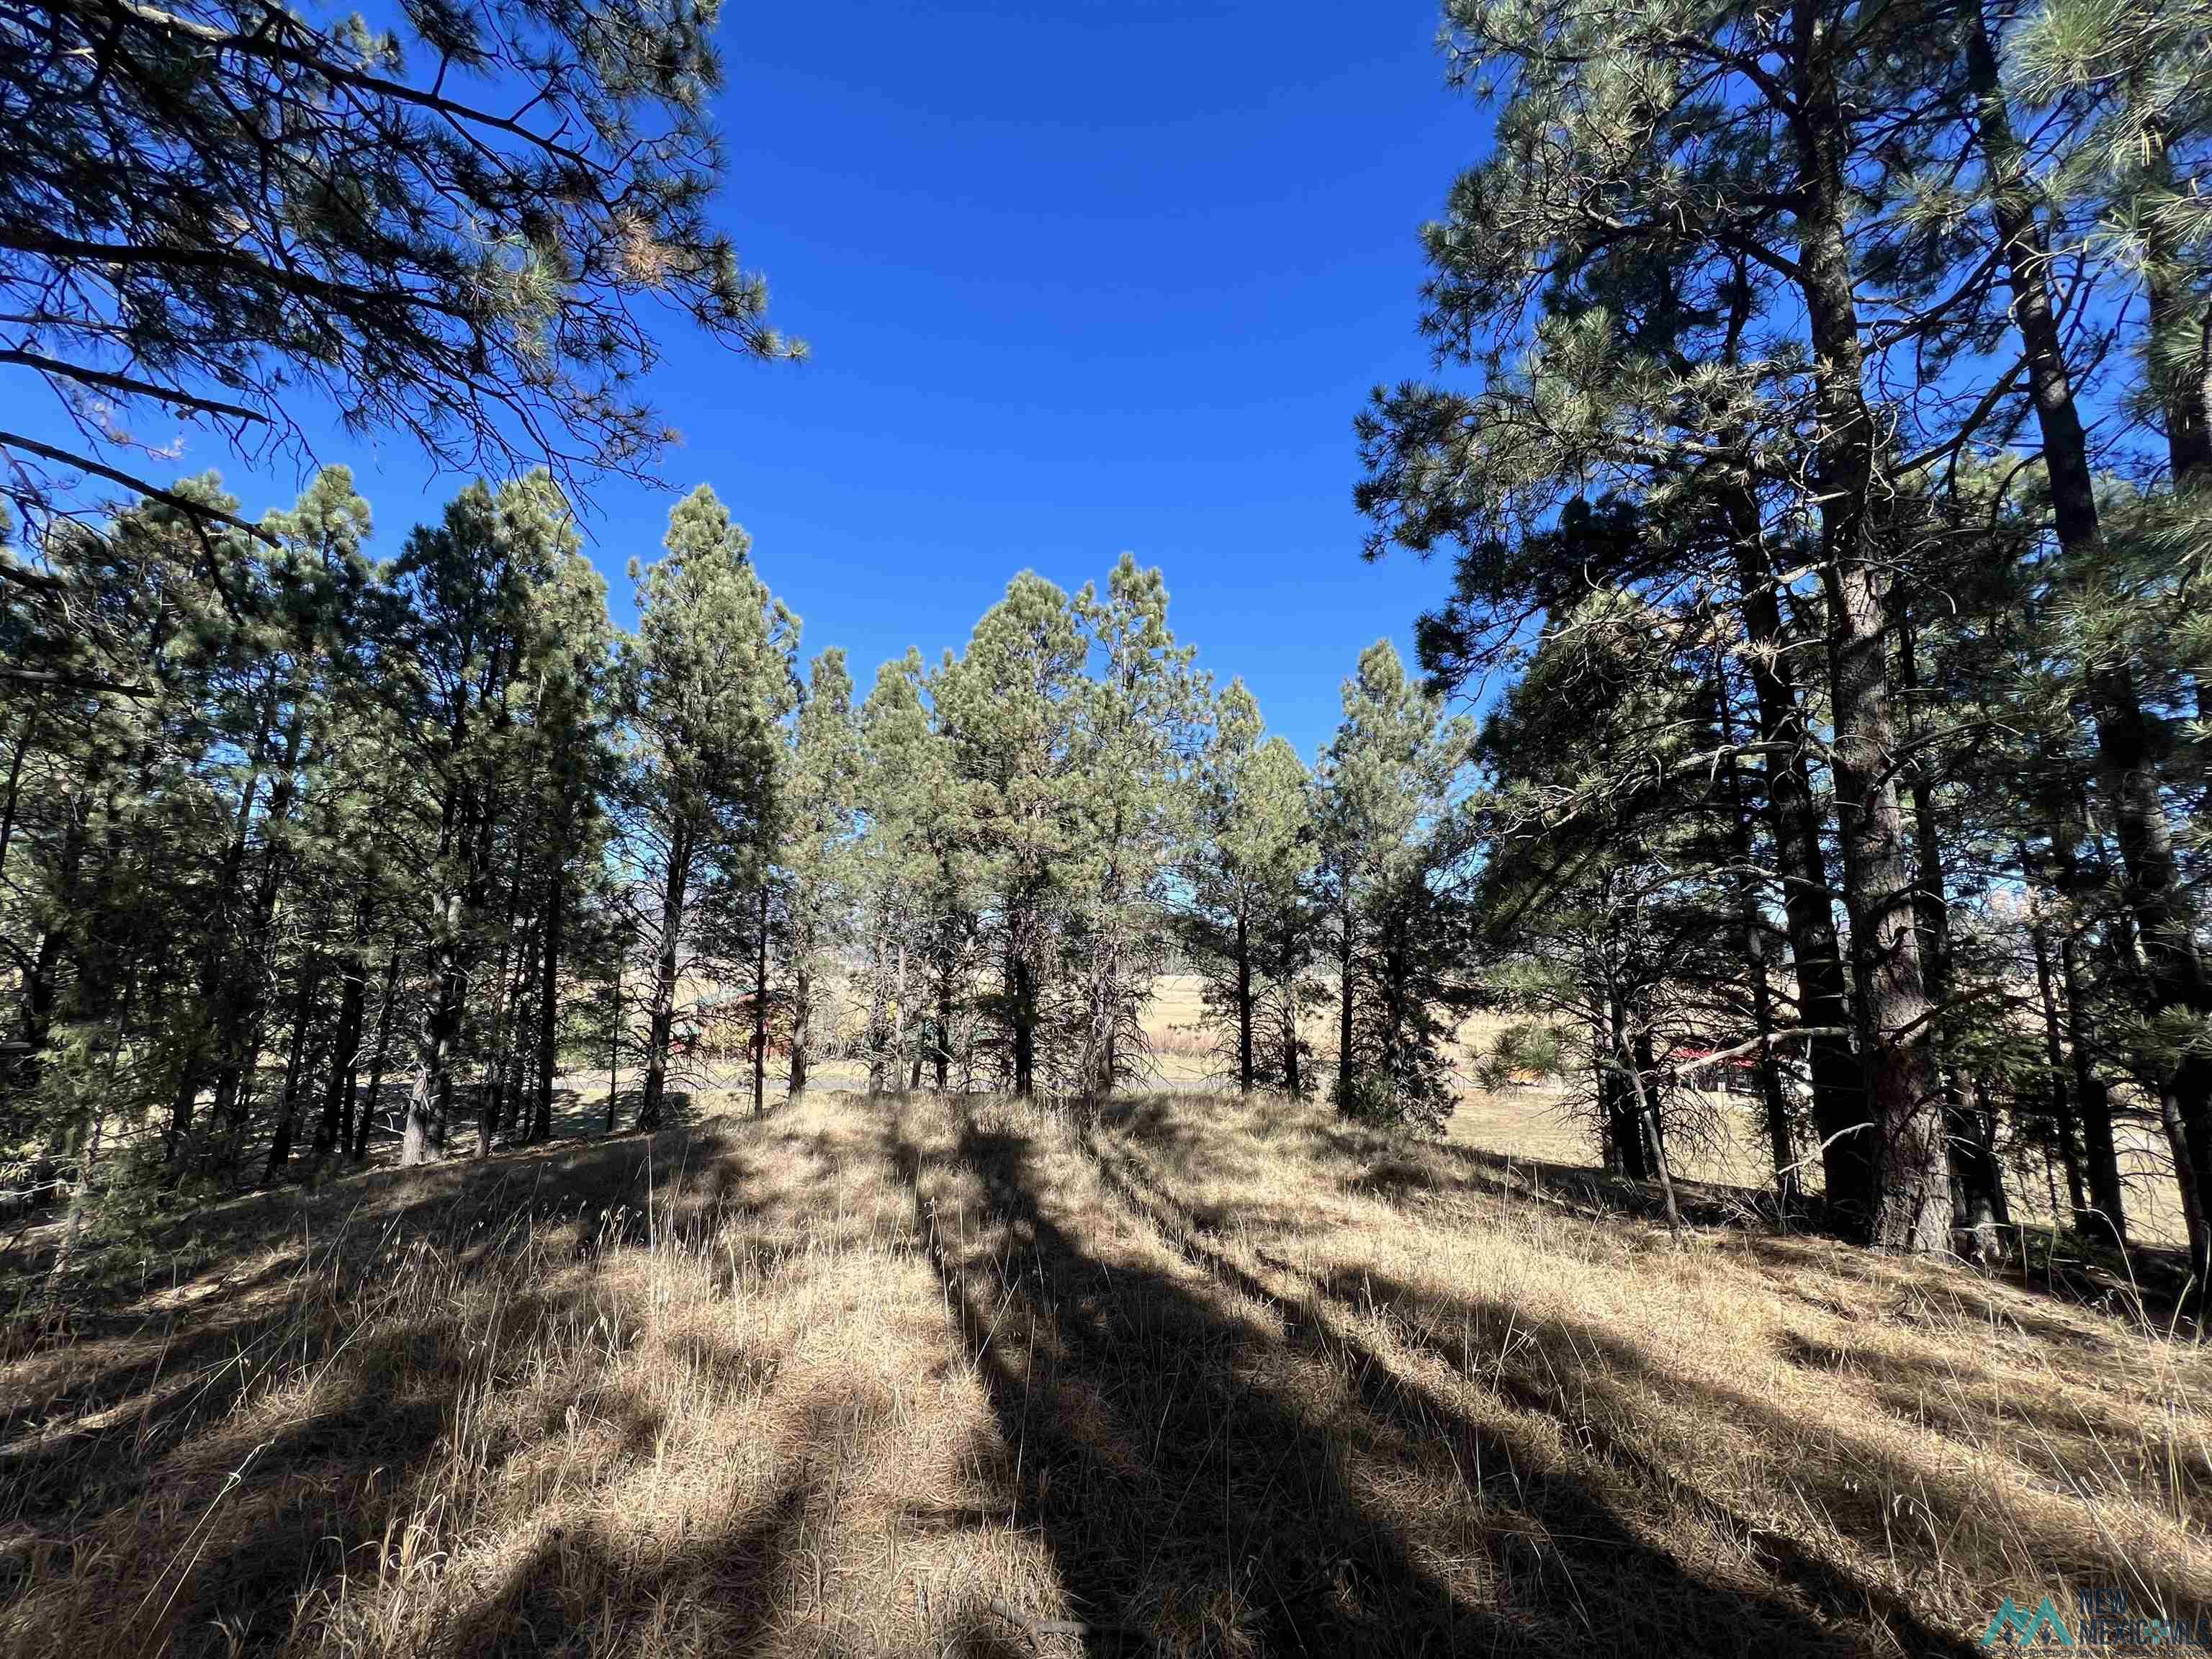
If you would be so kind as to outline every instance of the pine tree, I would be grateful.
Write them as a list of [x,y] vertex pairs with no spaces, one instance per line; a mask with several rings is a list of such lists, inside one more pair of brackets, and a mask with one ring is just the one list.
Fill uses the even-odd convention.
[[883,666],[860,715],[863,834],[856,854],[866,945],[862,981],[870,1009],[865,1041],[872,1090],[906,1061],[891,1033],[902,1020],[908,956],[918,956],[926,982],[927,1035],[913,1054],[911,1079],[927,1064],[940,1092],[950,1086],[955,1056],[972,1057],[972,981],[982,921],[982,842],[973,821],[975,795],[954,769],[951,741],[935,724],[926,697],[929,677],[918,651]]
[[402,609],[392,625],[392,690],[398,707],[406,751],[427,780],[407,854],[429,875],[427,912],[416,927],[429,978],[401,1152],[402,1163],[420,1163],[442,1145],[451,1119],[458,1073],[485,1021],[471,1019],[470,996],[481,966],[498,948],[504,918],[493,912],[501,831],[514,803],[507,795],[516,743],[514,696],[537,619],[532,596],[575,540],[568,513],[549,476],[536,474],[494,491],[478,483],[448,506],[440,525],[415,531],[394,568],[392,597]]
[[1436,1126],[1453,1109],[1447,1054],[1466,993],[1455,971],[1460,912],[1454,887],[1464,847],[1451,806],[1453,789],[1474,734],[1464,720],[1443,719],[1437,701],[1407,677],[1394,647],[1385,639],[1367,648],[1343,689],[1344,718],[1318,769],[1320,884],[1331,925],[1338,996],[1336,1103],[1346,1114]]
[[707,114],[717,77],[710,9],[641,3],[402,10],[387,27],[228,0],[192,0],[158,8],[125,0],[74,0],[11,12],[0,27],[0,143],[18,162],[0,184],[0,286],[33,347],[0,355],[25,392],[44,391],[75,437],[58,443],[9,433],[0,489],[33,526],[71,505],[62,481],[74,471],[180,510],[203,526],[246,527],[213,497],[159,488],[132,471],[131,410],[182,419],[243,453],[301,450],[296,398],[307,388],[343,412],[349,429],[397,428],[453,469],[551,465],[568,483],[600,465],[635,471],[662,449],[670,434],[633,388],[659,353],[646,310],[665,307],[736,350],[773,359],[794,350],[765,324],[766,289],[709,222],[708,202],[725,170]]
[[1003,1077],[1012,1093],[1029,1097],[1037,1085],[1041,1043],[1048,1060],[1059,1046],[1048,998],[1063,988],[1048,981],[1069,896],[1070,860],[1079,842],[1076,796],[1086,640],[1064,592],[1030,572],[1012,581],[1003,599],[979,621],[963,657],[945,660],[931,682],[931,702],[949,744],[955,774],[968,787],[975,858],[1000,984],[981,1000],[983,1012],[1000,1036]]
[[1191,669],[1192,649],[1178,645],[1167,625],[1168,597],[1162,574],[1122,555],[1102,597],[1087,584],[1072,605],[1075,620],[1088,635],[1097,669],[1084,684],[1076,744],[1079,753],[1069,779],[1074,839],[1065,882],[1069,896],[1069,975],[1080,988],[1083,1024],[1073,1067],[1079,1091],[1103,1099],[1135,1071],[1145,1040],[1139,1014],[1166,953],[1164,884],[1181,834],[1181,788],[1200,694]]
[[815,657],[795,727],[779,860],[783,869],[789,921],[790,994],[788,1094],[794,1098],[805,1090],[819,1036],[816,1017],[820,988],[851,939],[856,876],[853,846],[862,757],[851,681],[842,652],[833,648]]
[[1207,739],[1195,768],[1193,824],[1181,868],[1187,896],[1180,919],[1185,947],[1203,977],[1206,1013],[1224,1033],[1237,1086],[1246,1095],[1262,1086],[1297,1092],[1302,1081],[1297,1023],[1303,976],[1313,927],[1305,886],[1313,864],[1312,807],[1307,770],[1286,739],[1265,737],[1257,702],[1240,680],[1234,680],[1215,700]]
[[[649,919],[653,950],[640,1127],[659,1127],[667,1091],[679,981],[686,943],[727,942],[744,932],[754,902],[766,891],[781,724],[796,702],[799,623],[769,592],[750,564],[750,540],[708,488],[702,486],[673,509],[662,559],[648,568],[632,563],[641,624],[624,659],[624,712],[632,742],[623,787],[624,826],[633,864],[645,873],[655,899]],[[711,897],[720,914],[711,925],[702,907]]]

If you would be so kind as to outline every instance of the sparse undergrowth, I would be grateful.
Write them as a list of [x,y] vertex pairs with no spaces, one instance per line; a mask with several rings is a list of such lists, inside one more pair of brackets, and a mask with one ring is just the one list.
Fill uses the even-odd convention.
[[768,1117],[348,1182],[204,1217],[167,1279],[52,1325],[18,1320],[0,1349],[0,1648],[12,1653],[561,1654],[1966,1653],[1997,1604],[2111,1586],[2148,1617],[2212,1607],[2212,1388],[2200,1350],[1966,1269],[1728,1230],[1689,1237],[1540,1200],[1467,1151],[1351,1131],[1310,1106],[1170,1097],[1080,1116],[978,1099],[867,1100],[816,1095]]

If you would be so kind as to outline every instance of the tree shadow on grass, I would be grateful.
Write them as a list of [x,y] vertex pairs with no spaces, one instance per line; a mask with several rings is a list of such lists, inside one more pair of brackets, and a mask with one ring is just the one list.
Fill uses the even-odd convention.
[[[1855,1432],[1841,1411],[1810,1423],[1753,1391],[1693,1378],[1596,1325],[1548,1319],[1532,1329],[1524,1313],[1489,1299],[1443,1294],[1364,1271],[1340,1273],[1316,1284],[1316,1291],[1343,1305],[1388,1308],[1401,1339],[1428,1349],[1463,1374],[1476,1376],[1523,1411],[1554,1420],[1564,1442],[1580,1444],[1671,1500],[1686,1498],[1729,1534],[1747,1540],[1764,1562],[1833,1617],[1877,1618],[1915,1654],[1972,1654],[1977,1650],[1928,1626],[1894,1591],[1739,1511],[1717,1493],[1699,1488],[1680,1459],[1645,1447],[1634,1425],[1659,1401],[1676,1418],[1721,1425],[1770,1447],[1808,1443],[1808,1455],[1790,1460],[1789,1478],[1808,1505],[1874,1559],[1921,1548],[1900,1539],[1898,1494],[1907,1493],[1931,1530],[1958,1550],[1969,1522],[1988,1516],[1991,1497],[1984,1484],[1946,1460],[1916,1458],[1886,1437]],[[2194,1614],[2212,1580],[2161,1581],[2136,1549],[2124,1549],[2085,1516],[2069,1525],[2039,1511],[2007,1516],[2008,1543],[2024,1545],[2039,1573],[2079,1583],[2122,1585],[2172,1615]],[[1533,1338],[1516,1350],[1501,1336],[1510,1330]]]
[[[842,1139],[765,1126],[750,1135],[635,1138],[364,1182],[361,1211],[311,1208],[287,1241],[283,1206],[271,1195],[215,1221],[186,1305],[166,1287],[84,1316],[109,1334],[21,1356],[45,1381],[0,1458],[0,1651],[230,1654],[337,1650],[466,1656],[651,1650],[672,1619],[712,1652],[851,1650],[840,1619],[898,1620],[863,1567],[859,1602],[821,1595],[822,1536],[836,1529],[865,1564],[869,1538],[851,1531],[849,1462],[884,1462],[902,1418],[854,1376],[785,1370],[803,1325],[722,1324],[726,1273],[751,1273],[754,1293],[786,1265],[776,1250],[750,1266],[714,1246],[726,1221],[741,1243],[758,1219],[781,1238],[810,1226],[825,1249],[886,1241],[847,1200],[860,1146],[903,1230],[907,1206],[884,1171],[872,1125]],[[694,1443],[723,1408],[765,1411],[766,1480],[739,1479],[729,1514],[675,1493],[664,1512],[610,1497],[664,1463],[664,1443]],[[998,1659],[1027,1649],[970,1594],[947,1595],[928,1616],[928,1652]],[[651,1335],[640,1322],[659,1302],[662,1274],[688,1275],[696,1313]],[[935,1342],[934,1297],[924,1291],[908,1316]],[[653,1240],[661,1253],[617,1257],[611,1247]],[[623,1364],[641,1341],[653,1346],[635,1370]],[[698,1475],[666,1456],[678,1486]],[[818,1249],[793,1269],[825,1272]],[[671,1397],[707,1406],[673,1415]]]
[[[1177,1218],[1173,1200],[1127,1157],[1092,1148],[1102,1176],[1120,1200],[1196,1266],[1241,1293],[1276,1310],[1294,1339],[1339,1354],[1369,1412],[1377,1418],[1432,1425],[1443,1431],[1462,1465],[1508,1471],[1510,1484],[1486,1485],[1481,1495],[1509,1527],[1516,1514],[1577,1547],[1561,1553],[1582,1606],[1607,1632],[1639,1633],[1613,1638],[1620,1651],[1809,1653],[1854,1651],[1856,1636],[1808,1620],[1806,1609],[1844,1624],[1876,1623],[1891,1644],[1903,1637],[1911,1653],[1965,1659],[1975,1650],[1928,1626],[1897,1598],[1842,1583],[1786,1539],[1763,1537],[1762,1529],[1713,1505],[1705,1507],[1732,1536],[1766,1544],[1761,1554],[1804,1605],[1743,1584],[1710,1582],[1631,1534],[1605,1493],[1559,1465],[1559,1449],[1574,1451],[1578,1436],[1561,1419],[1559,1445],[1538,1447],[1472,1420],[1425,1385],[1394,1370],[1383,1355],[1338,1322],[1318,1320],[1314,1307],[1261,1281]],[[1319,1280],[1277,1262],[1301,1281],[1304,1292],[1353,1308],[1389,1299],[1393,1286],[1364,1271]],[[1642,1466],[1671,1495],[1679,1483],[1662,1471]],[[1544,1472],[1530,1481],[1515,1470],[1532,1467]],[[1501,1389],[1506,1398],[1526,1411],[1530,1403]]]
[[[1063,1194],[1045,1186],[1034,1140],[1014,1118],[987,1129],[969,1117],[951,1154],[933,1156],[901,1134],[893,1151],[921,1209],[942,1178],[972,1172],[1000,1237],[957,1236],[940,1207],[933,1246],[967,1350],[979,1356],[1013,1462],[1022,1515],[1042,1529],[1064,1582],[1088,1619],[1114,1623],[1164,1652],[1838,1654],[1855,1650],[1856,1635],[1826,1628],[1789,1600],[1701,1579],[1627,1527],[1599,1493],[1364,1355],[1341,1351],[1308,1318],[1224,1261],[1200,1264],[1236,1295],[1105,1245],[1087,1249],[1064,1221]],[[1458,1467],[1458,1484],[1437,1513],[1438,1448]]]
[[145,1491],[164,1457],[183,1442],[223,1419],[273,1364],[337,1351],[341,1374],[357,1369],[362,1357],[335,1321],[412,1249],[441,1252],[469,1279],[536,1228],[578,1224],[590,1251],[645,1237],[655,1205],[664,1224],[692,1221],[726,1189],[724,1142],[714,1133],[677,1133],[653,1142],[635,1137],[483,1162],[452,1160],[397,1178],[373,1176],[323,1193],[267,1193],[157,1227],[145,1249],[174,1270],[149,1288],[89,1287],[63,1331],[25,1352],[0,1425],[0,1519],[45,1530]]

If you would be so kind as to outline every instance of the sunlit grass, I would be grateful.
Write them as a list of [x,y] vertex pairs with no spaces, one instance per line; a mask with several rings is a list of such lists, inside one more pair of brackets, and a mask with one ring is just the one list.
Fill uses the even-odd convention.
[[1970,1650],[1997,1602],[2118,1587],[2146,1613],[2212,1605],[2212,1383],[2199,1351],[2001,1277],[1733,1227],[1674,1238],[1645,1218],[1459,1145],[1412,1142],[1347,1127],[1315,1106],[1170,1093],[1085,1114],[988,1100],[813,1096],[757,1119],[733,1112],[668,1133],[353,1179],[211,1212],[143,1281],[61,1322],[25,1306],[0,1346],[0,1649],[11,1653],[594,1654],[1593,1652],[1918,1654]]

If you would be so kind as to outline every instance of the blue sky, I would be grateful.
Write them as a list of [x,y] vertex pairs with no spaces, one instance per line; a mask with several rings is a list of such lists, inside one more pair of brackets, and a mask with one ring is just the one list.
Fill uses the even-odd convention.
[[[747,264],[769,277],[775,322],[810,342],[811,362],[770,367],[720,356],[672,322],[651,394],[684,439],[663,465],[667,491],[607,482],[595,491],[586,532],[629,623],[628,558],[654,556],[675,491],[710,481],[750,532],[763,576],[804,619],[806,647],[845,646],[864,690],[884,658],[957,645],[1016,570],[1031,567],[1070,589],[1104,574],[1122,549],[1166,571],[1176,629],[1219,678],[1242,673],[1272,723],[1310,754],[1335,724],[1339,684],[1364,645],[1389,633],[1407,651],[1412,618],[1443,589],[1447,572],[1400,555],[1376,568],[1360,562],[1352,420],[1370,385],[1420,373],[1418,228],[1486,143],[1483,111],[1443,86],[1433,0],[1274,4],[1113,0],[920,5],[864,0],[841,5],[729,7],[721,34],[728,83],[718,106],[732,169],[719,211]],[[378,515],[377,552],[386,555],[454,489],[397,437],[366,446],[325,438],[318,459],[351,462]],[[289,467],[248,473],[197,434],[178,471],[217,466],[253,513],[289,500],[296,481]]]

